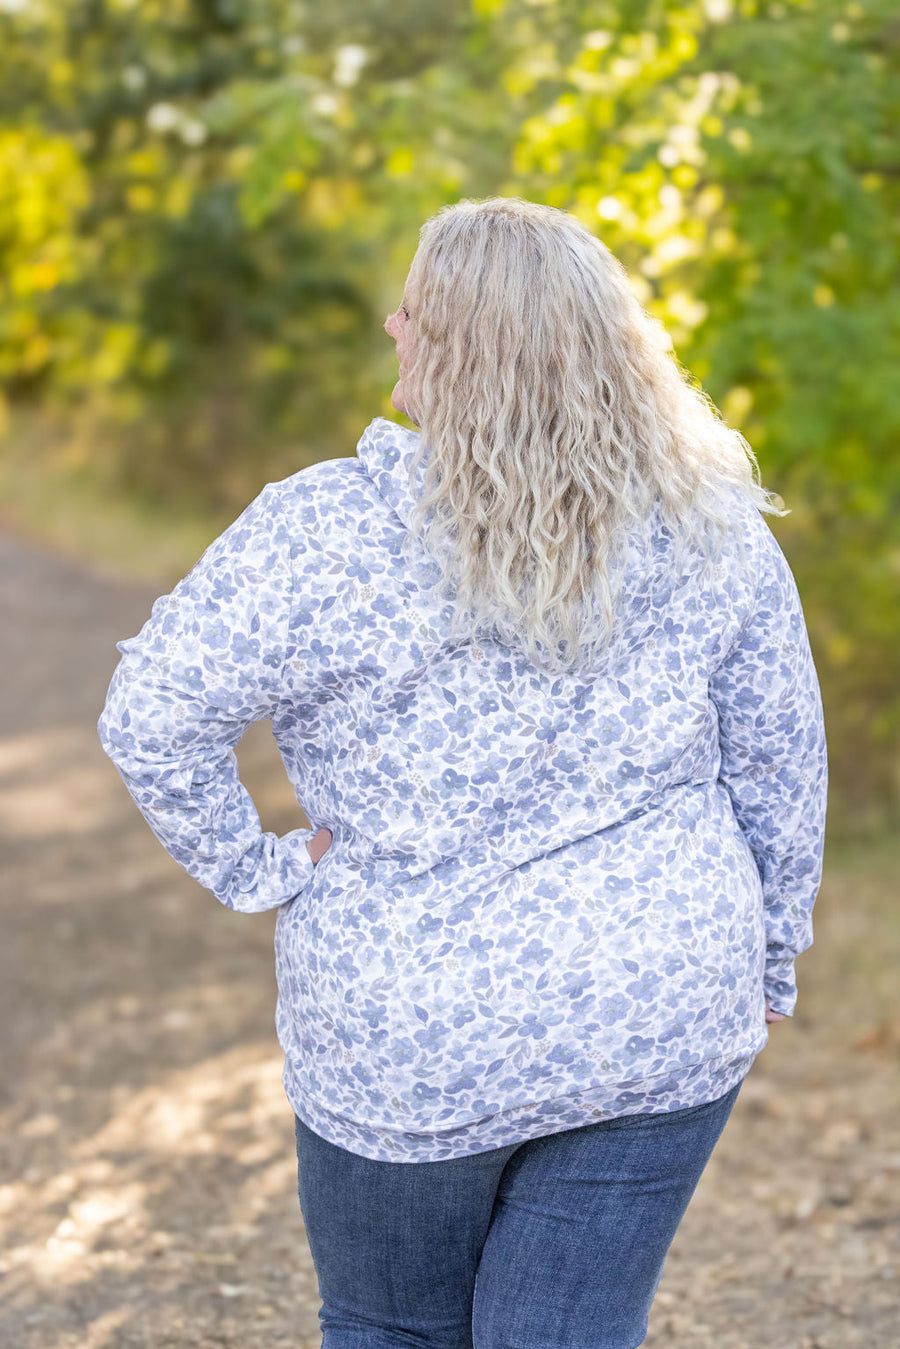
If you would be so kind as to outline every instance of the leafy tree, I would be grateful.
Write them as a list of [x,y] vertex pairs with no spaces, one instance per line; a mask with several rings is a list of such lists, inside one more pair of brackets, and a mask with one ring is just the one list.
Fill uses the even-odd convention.
[[569,5],[563,41],[554,41],[553,5],[537,10],[522,60],[543,85],[545,106],[523,124],[515,153],[517,184],[524,194],[573,210],[595,228],[629,268],[646,306],[666,323],[681,359],[758,452],[765,483],[782,493],[793,514],[774,526],[799,576],[827,704],[836,813],[884,821],[900,804],[900,622],[897,603],[900,550],[900,460],[896,452],[900,413],[900,327],[897,304],[900,153],[896,136],[900,23],[889,0],[855,3],[727,3],[700,4]]
[[900,28],[893,0],[333,0],[327,5],[285,0],[50,0],[0,9],[0,387],[16,405],[62,406],[97,423],[94,459],[110,477],[138,492],[244,504],[251,486],[293,470],[309,457],[347,453],[362,425],[385,404],[393,366],[379,320],[402,280],[423,218],[459,196],[522,195],[576,212],[625,263],[641,301],[667,325],[679,358],[758,453],[764,482],[781,493],[793,513],[774,525],[799,579],[827,704],[835,817],[882,824],[900,808],[900,620],[897,602],[900,497],[898,347],[898,63]]

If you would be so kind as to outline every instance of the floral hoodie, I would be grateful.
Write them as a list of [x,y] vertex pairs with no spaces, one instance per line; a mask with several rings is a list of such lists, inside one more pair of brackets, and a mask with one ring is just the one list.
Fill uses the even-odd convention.
[[[613,1116],[687,1108],[717,1098],[742,1078],[766,1040],[764,997],[782,1014],[794,1010],[794,958],[812,943],[811,912],[821,879],[827,792],[826,740],[819,689],[795,579],[759,511],[730,493],[734,532],[711,576],[692,553],[673,567],[673,537],[657,516],[647,536],[629,536],[615,639],[592,673],[549,674],[493,635],[449,639],[450,606],[431,596],[438,569],[417,544],[411,558],[401,551],[415,494],[407,472],[419,435],[380,418],[367,427],[355,457],[325,461],[266,486],[169,594],[156,600],[140,633],[123,641],[98,725],[99,738],[152,831],[175,860],[228,908],[249,913],[276,908],[277,1034],[285,1054],[284,1085],[292,1110],[328,1140],[370,1158],[411,1162],[461,1156]],[[313,829],[267,834],[239,777],[234,747],[252,721],[270,719],[287,774]],[[314,866],[305,844],[322,825],[334,832],[331,847]]]

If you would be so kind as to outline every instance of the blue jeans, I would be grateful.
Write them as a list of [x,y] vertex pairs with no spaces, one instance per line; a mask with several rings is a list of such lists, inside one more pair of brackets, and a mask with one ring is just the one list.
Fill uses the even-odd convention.
[[646,1337],[649,1311],[670,1244],[739,1092],[740,1083],[725,1096],[695,1108],[660,1114],[625,1116],[456,1159],[419,1163],[384,1162],[361,1157],[319,1137],[295,1115],[300,1205],[319,1284],[322,1349],[398,1349],[415,1345],[452,1349],[636,1349]]

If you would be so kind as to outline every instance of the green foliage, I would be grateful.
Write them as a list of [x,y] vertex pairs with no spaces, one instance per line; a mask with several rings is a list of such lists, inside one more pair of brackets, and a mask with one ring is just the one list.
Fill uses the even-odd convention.
[[[87,407],[120,436],[104,441],[106,479],[159,500],[176,493],[198,494],[213,507],[246,494],[248,449],[261,435],[272,449],[301,437],[309,425],[329,427],[322,441],[306,434],[311,456],[343,444],[348,430],[348,385],[377,398],[375,380],[362,378],[372,326],[368,255],[286,191],[260,211],[258,183],[272,170],[244,144],[266,86],[277,89],[291,59],[284,49],[288,5],[183,4],[106,5],[84,1],[23,10],[0,18],[0,116],[0,263],[0,374],[8,397]],[[292,172],[315,167],[321,152],[298,128],[292,138]],[[221,115],[229,100],[245,118]]]
[[775,525],[799,580],[827,704],[836,816],[882,823],[900,807],[900,620],[897,602],[900,550],[898,231],[900,32],[894,0],[336,0],[326,5],[286,0],[50,0],[0,8],[0,389],[14,406],[64,407],[99,427],[93,457],[111,483],[160,502],[185,494],[212,507],[245,504],[249,488],[320,456],[348,453],[362,424],[387,406],[393,355],[380,330],[381,315],[395,300],[424,218],[449,200],[495,193],[530,197],[576,212],[624,261],[640,299],[669,329],[678,355],[758,453],[764,483],[780,492],[793,513]]
[[739,426],[759,455],[764,482],[782,494],[794,513],[774,526],[797,572],[826,697],[836,813],[882,818],[900,799],[900,621],[897,602],[900,576],[900,381],[900,311],[897,306],[900,152],[896,138],[900,28],[893,3],[795,3],[634,4],[620,23],[612,6],[572,6],[563,41],[553,41],[552,5],[540,8],[523,47],[523,80],[531,70],[545,91],[543,109],[523,124],[515,153],[516,191],[577,212],[624,261],[647,308],[666,323],[682,362],[698,376],[731,423]]

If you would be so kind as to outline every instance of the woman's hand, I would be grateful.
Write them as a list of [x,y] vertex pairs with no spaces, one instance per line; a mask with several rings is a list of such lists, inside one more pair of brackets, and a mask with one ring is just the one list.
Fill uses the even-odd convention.
[[318,862],[331,845],[333,837],[332,830],[322,826],[306,844],[310,857],[314,864]]
[[772,1010],[768,998],[765,999],[765,1019],[766,1023],[773,1023],[782,1021],[786,1019],[785,1015]]

